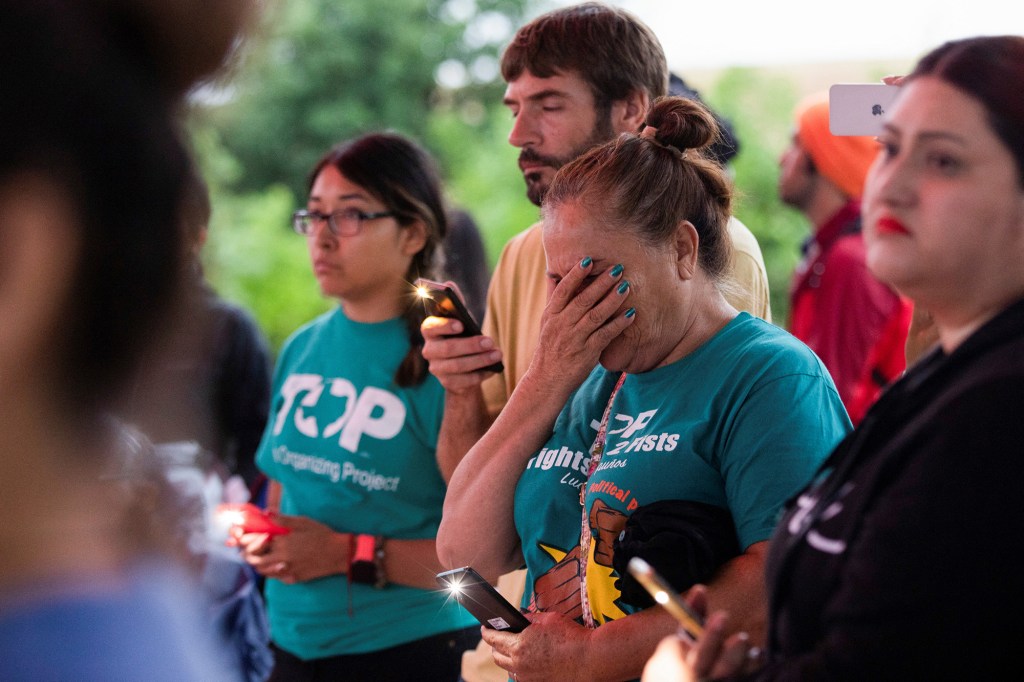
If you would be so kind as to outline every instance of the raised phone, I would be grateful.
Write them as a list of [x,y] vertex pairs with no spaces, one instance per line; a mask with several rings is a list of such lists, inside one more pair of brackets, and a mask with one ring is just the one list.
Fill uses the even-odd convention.
[[[463,331],[455,336],[462,337],[478,336],[482,333],[481,328],[456,292],[449,286],[428,279],[420,278],[415,281],[416,290],[424,305],[428,315],[438,317],[458,319],[463,325]],[[504,365],[500,361],[482,369],[489,371],[500,373],[504,371]]]

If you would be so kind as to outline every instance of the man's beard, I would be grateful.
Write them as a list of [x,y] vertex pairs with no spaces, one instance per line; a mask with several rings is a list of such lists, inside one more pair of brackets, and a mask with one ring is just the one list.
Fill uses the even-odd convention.
[[814,196],[814,189],[812,181],[806,180],[802,185],[793,188],[791,180],[788,186],[779,185],[778,190],[778,197],[782,203],[792,208],[805,213],[807,209],[811,204]]
[[[545,156],[538,153],[531,147],[524,147],[521,151],[519,157],[520,164],[525,162],[540,163],[556,171],[585,153],[591,149],[612,139],[614,135],[609,116],[599,116],[599,121],[595,126],[587,140],[564,157]],[[532,172],[524,175],[528,200],[539,207],[548,189],[548,184],[540,173]]]

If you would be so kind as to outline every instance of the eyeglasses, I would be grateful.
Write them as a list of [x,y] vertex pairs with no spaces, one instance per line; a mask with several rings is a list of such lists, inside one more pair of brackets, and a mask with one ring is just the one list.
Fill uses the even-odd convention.
[[307,236],[313,232],[315,223],[326,220],[330,232],[335,236],[353,236],[359,233],[363,221],[395,216],[394,211],[383,211],[368,213],[352,208],[347,208],[328,214],[303,209],[295,211],[292,215],[292,227],[296,233]]

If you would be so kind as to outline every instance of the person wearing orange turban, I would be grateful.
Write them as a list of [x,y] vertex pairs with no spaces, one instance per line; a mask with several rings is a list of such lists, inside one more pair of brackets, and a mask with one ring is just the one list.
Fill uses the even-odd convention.
[[[815,94],[802,101],[796,109],[794,133],[790,144],[780,159],[779,194],[782,201],[801,211],[813,225],[813,233],[803,245],[803,257],[794,274],[790,292],[789,331],[806,343],[821,359],[831,374],[844,404],[850,410],[856,388],[868,370],[868,358],[891,319],[900,316],[903,304],[896,292],[874,278],[866,268],[859,202],[865,179],[878,148],[872,137],[834,136],[829,130],[829,104],[825,94]],[[897,374],[903,371],[902,358],[884,364]],[[887,382],[896,376],[885,376],[882,381]]]

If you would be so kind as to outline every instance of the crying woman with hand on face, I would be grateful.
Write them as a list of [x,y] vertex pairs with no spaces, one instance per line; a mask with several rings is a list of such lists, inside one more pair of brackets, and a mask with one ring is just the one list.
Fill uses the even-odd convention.
[[[722,168],[704,155],[718,133],[713,117],[702,105],[675,97],[655,101],[640,134],[624,134],[560,168],[543,203],[543,239],[551,288],[537,354],[496,422],[459,465],[451,479],[437,545],[443,563],[452,567],[470,564],[490,579],[525,564],[528,572],[525,601],[532,624],[519,634],[483,630],[498,664],[518,680],[636,679],[659,639],[677,627],[668,613],[642,599],[623,568],[630,555],[644,557],[682,592],[703,581],[708,588],[695,588],[709,604],[736,610],[736,624],[755,642],[762,638],[765,607],[762,573],[768,539],[781,506],[808,478],[850,425],[828,372],[805,346],[780,329],[735,309],[725,301],[723,272],[732,249],[725,227],[730,215],[731,186]],[[694,571],[682,556],[703,557]]]

